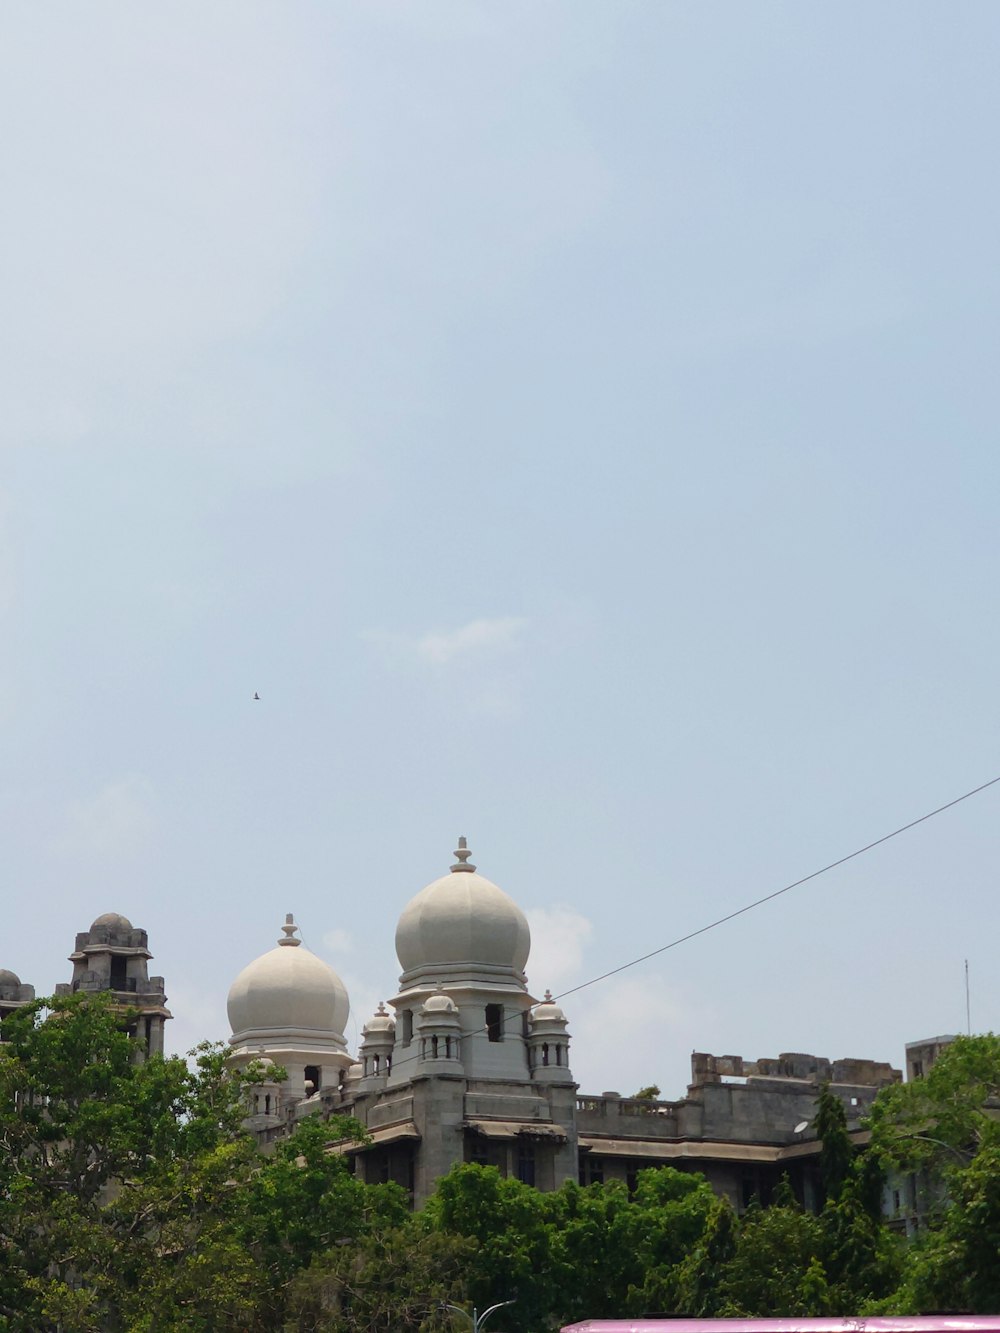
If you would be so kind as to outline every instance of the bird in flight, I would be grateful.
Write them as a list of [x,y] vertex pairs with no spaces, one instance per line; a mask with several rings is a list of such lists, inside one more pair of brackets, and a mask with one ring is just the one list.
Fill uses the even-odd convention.
[[260,699],[259,693],[255,691],[253,696],[253,700],[255,701],[259,701]]

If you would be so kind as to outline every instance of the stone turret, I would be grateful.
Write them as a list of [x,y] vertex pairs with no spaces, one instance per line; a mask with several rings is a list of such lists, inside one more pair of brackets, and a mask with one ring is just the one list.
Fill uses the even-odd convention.
[[117,1005],[137,1011],[137,1017],[128,1030],[140,1043],[141,1058],[164,1053],[164,1024],[172,1016],[167,1008],[163,976],[148,976],[148,962],[151,958],[146,930],[134,929],[129,919],[110,911],[97,917],[88,931],[77,934],[75,949],[69,959],[73,964],[73,979],[56,987],[56,995],[109,992]]
[[543,1002],[535,1007],[530,1017],[528,1041],[529,1061],[532,1077],[535,1081],[573,1083],[573,1078],[569,1066],[569,1037],[567,1020],[563,1011],[554,1001],[550,991],[546,990]]
[[380,1002],[376,1014],[363,1026],[360,1056],[363,1078],[363,1089],[368,1090],[384,1086],[391,1068],[393,1047],[395,1036],[395,1021],[385,1008],[384,1002]]
[[[6,1017],[35,999],[34,986],[23,984],[15,973],[6,969],[0,969],[0,1026]],[[2,1027],[0,1027],[0,1040],[2,1040]]]

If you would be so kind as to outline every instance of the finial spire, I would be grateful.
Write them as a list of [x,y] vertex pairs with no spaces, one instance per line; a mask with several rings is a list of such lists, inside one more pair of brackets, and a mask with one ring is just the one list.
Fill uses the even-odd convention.
[[293,914],[289,913],[286,916],[284,925],[281,927],[284,937],[278,940],[279,945],[286,946],[300,946],[301,940],[295,937],[297,928],[294,922]]
[[544,1003],[549,1004],[553,1003],[553,997],[550,989],[546,988],[544,995]]
[[451,866],[451,872],[475,872],[476,866],[468,861],[471,854],[467,847],[467,840],[465,836],[461,836],[458,840],[458,846],[454,854],[458,858],[457,863]]

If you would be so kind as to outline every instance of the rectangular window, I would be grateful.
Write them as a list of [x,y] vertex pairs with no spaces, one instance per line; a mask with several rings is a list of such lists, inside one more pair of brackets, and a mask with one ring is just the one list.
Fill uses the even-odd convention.
[[589,1155],[581,1156],[580,1162],[579,1179],[581,1185],[602,1184],[604,1180],[604,1164],[602,1158],[595,1158]]
[[401,1044],[405,1046],[411,1043],[413,1032],[413,1013],[411,1009],[407,1009],[402,1011],[401,1017],[402,1021],[402,1027]]
[[485,1007],[486,1030],[489,1042],[500,1042],[503,1038],[503,1006],[498,1004],[490,1004]]
[[518,1144],[517,1175],[518,1180],[527,1185],[535,1186],[535,1156],[534,1145],[529,1140],[521,1139]]

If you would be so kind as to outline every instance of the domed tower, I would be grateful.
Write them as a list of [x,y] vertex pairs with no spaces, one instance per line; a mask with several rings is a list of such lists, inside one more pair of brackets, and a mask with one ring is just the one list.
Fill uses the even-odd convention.
[[461,1025],[457,1005],[448,995],[439,991],[428,998],[422,1006],[416,1019],[416,1029],[419,1046],[420,1071],[425,1074],[432,1072],[457,1073],[462,1071],[461,1058]]
[[384,1086],[391,1068],[395,1028],[395,1021],[385,1008],[384,1002],[380,1001],[377,1011],[363,1027],[360,1060],[362,1068],[363,1088],[367,1090]]
[[529,1075],[525,1040],[532,997],[528,994],[524,970],[530,949],[530,934],[527,920],[515,902],[495,884],[477,873],[463,836],[450,873],[434,881],[414,897],[401,913],[396,932],[396,950],[402,970],[399,993],[391,1002],[397,1013],[391,1086],[416,1076],[420,1059],[420,1032],[428,1032],[422,1011],[427,1001],[439,992],[450,999],[457,1013],[462,1072],[469,1077],[524,1079]]
[[[0,968],[0,1026],[4,1018],[35,999],[35,990],[31,985],[23,984],[15,973],[7,969]],[[0,1027],[0,1041],[2,1041],[2,1027]]]
[[341,1073],[353,1063],[346,1049],[344,1030],[350,1010],[346,989],[334,970],[301,944],[292,915],[287,915],[277,946],[245,967],[232,984],[227,1003],[234,1063],[243,1067],[264,1055],[287,1071],[288,1079],[282,1086],[282,1100],[290,1105],[340,1082]]
[[68,960],[74,964],[71,983],[56,985],[56,995],[67,995],[82,992],[110,992],[117,1006],[138,1011],[138,1017],[129,1032],[140,1041],[141,1056],[162,1054],[164,1046],[164,1025],[172,1016],[167,1009],[163,976],[148,976],[148,961],[153,957],[149,951],[147,931],[133,927],[131,922],[120,913],[108,912],[96,917],[88,932],[77,933],[75,949]]
[[540,1082],[560,1083],[574,1083],[569,1067],[569,1036],[566,1017],[562,1009],[554,1001],[550,991],[546,990],[543,1002],[535,1007],[530,1017],[528,1042],[529,1062],[533,1079]]

